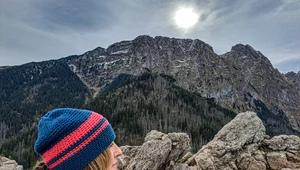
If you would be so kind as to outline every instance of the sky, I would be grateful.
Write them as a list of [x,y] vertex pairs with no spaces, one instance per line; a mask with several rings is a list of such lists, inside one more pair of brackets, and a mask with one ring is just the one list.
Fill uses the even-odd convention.
[[[68,0],[0,0],[0,66],[13,65],[18,65],[34,61],[35,62],[61,58],[71,55],[79,55],[99,47],[105,48],[114,43],[126,40],[132,40],[140,35],[163,36],[174,38],[186,38],[202,40],[212,46],[215,52],[220,55],[230,51],[231,47],[239,43],[248,44],[265,55],[278,70],[283,73],[291,71],[300,72],[300,0],[180,0],[86,0],[82,1]],[[198,15],[198,19],[195,25],[189,28],[182,28],[177,25],[175,17],[177,11],[183,8],[188,8]]]

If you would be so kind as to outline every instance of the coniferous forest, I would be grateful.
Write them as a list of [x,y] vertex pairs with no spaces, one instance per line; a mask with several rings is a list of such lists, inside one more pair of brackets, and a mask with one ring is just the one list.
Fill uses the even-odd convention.
[[122,84],[122,86],[109,90],[95,98],[93,101],[85,106],[88,109],[97,111],[107,117],[115,129],[117,136],[117,143],[132,145],[137,145],[142,143],[145,136],[149,131],[155,129],[166,133],[171,132],[187,132],[191,138],[193,151],[199,150],[202,146],[212,139],[217,132],[237,114],[219,106],[215,103],[213,99],[207,99],[202,97],[196,93],[189,92],[175,85],[175,79],[170,76],[159,74],[145,73],[137,77],[131,77],[126,80],[122,77],[130,77],[126,75],[119,75],[115,81],[126,81],[121,83],[117,83],[113,82],[113,84]]
[[0,102],[1,106],[0,113],[0,155],[2,155],[16,160],[19,164],[24,166],[25,169],[31,167],[35,164],[39,156],[34,153],[33,146],[37,136],[37,122],[43,114],[52,109],[59,107],[71,107],[80,108],[90,96],[87,88],[73,72],[69,69],[68,64],[52,61],[38,63],[31,63],[15,67],[10,67],[0,70]]

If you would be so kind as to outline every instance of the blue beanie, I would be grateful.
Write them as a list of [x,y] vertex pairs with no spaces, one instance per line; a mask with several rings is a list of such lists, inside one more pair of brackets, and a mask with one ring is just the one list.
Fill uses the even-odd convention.
[[38,137],[34,146],[34,150],[42,157],[49,169],[58,170],[64,170],[69,169],[76,170],[80,170],[97,157],[115,140],[115,134],[111,126],[105,117],[95,112],[87,110],[83,110],[68,108],[59,108],[61,109],[56,109],[49,112],[43,116],[38,125]]

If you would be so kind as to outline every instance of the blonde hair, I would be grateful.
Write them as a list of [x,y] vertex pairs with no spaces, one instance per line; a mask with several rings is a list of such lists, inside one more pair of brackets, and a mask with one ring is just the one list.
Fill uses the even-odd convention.
[[112,162],[111,155],[108,147],[107,149],[96,158],[83,168],[82,170],[107,170],[108,168],[108,166],[110,162],[111,160]]
[[[108,147],[105,151],[104,151],[97,157],[84,167],[82,170],[107,170],[109,164],[111,160],[112,162],[111,155]],[[50,170],[43,161],[39,161],[34,167],[33,170]]]

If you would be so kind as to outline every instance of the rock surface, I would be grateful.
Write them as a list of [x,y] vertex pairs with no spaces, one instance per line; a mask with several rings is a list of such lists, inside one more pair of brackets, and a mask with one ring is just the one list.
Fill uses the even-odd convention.
[[123,154],[119,159],[118,169],[132,170],[136,169],[141,170],[169,170],[173,169],[178,170],[216,170],[218,169],[233,170],[245,169],[250,170],[259,170],[296,169],[300,169],[300,137],[292,135],[284,135],[276,136],[271,138],[266,135],[266,130],[262,122],[254,112],[246,112],[239,114],[230,122],[221,129],[215,136],[213,140],[201,148],[197,153],[193,155],[189,152],[190,148],[189,144],[190,140],[187,134],[183,133],[172,133],[166,134],[153,130],[145,138],[145,142],[140,146],[122,146]]
[[285,74],[284,73],[284,77],[292,86],[296,87],[297,90],[300,91],[300,70],[298,73],[290,72],[289,72]]
[[[257,101],[262,101],[267,107],[270,111],[276,115],[281,114],[282,111],[287,117],[293,128],[300,131],[299,112],[300,109],[299,100],[300,95],[299,90],[299,74],[291,73],[284,75],[280,74],[277,69],[274,69],[271,63],[261,52],[254,50],[251,46],[247,45],[238,44],[232,47],[231,51],[225,54],[221,55],[221,57],[226,58],[236,69],[241,71],[244,77],[241,83],[243,87],[240,92],[244,93],[247,100],[241,101],[241,105],[250,105],[250,108],[253,107],[257,107]],[[248,110],[249,106],[245,106]],[[243,92],[247,91],[247,93]],[[257,111],[260,109],[256,109]]]
[[0,157],[0,170],[23,170],[23,166],[22,165],[18,165],[16,161],[15,160],[11,160],[5,157]]
[[145,141],[142,146],[131,147],[127,146],[122,147],[123,155],[119,159],[121,163],[119,165],[120,168],[129,170],[130,169],[137,169],[141,170],[154,169],[163,169],[167,168],[170,163],[178,161],[185,155],[189,152],[190,148],[189,144],[190,140],[187,134],[183,133],[172,133],[166,134],[153,130],[145,136]]
[[[257,51],[248,45],[238,44],[232,47],[231,51],[225,54],[221,55],[216,54],[210,45],[200,40],[170,38],[161,36],[151,37],[146,35],[142,35],[131,41],[124,41],[113,44],[106,49],[100,47],[81,55],[67,58],[66,61],[72,70],[85,84],[95,96],[107,85],[108,85],[121,73],[136,75],[140,74],[144,68],[154,73],[161,73],[173,76],[176,80],[177,85],[192,92],[196,92],[207,98],[213,98],[222,106],[238,113],[250,110],[258,113],[263,112],[271,112],[262,120],[266,122],[287,119],[276,124],[278,131],[276,134],[285,134],[284,129],[293,129],[300,132],[300,108],[299,103],[300,99],[299,84],[299,79],[294,76],[286,78],[276,69],[274,69],[270,61],[261,52]],[[280,118],[272,118],[277,116],[281,114]],[[294,84],[288,82],[296,80]],[[289,127],[281,127],[284,125]],[[291,132],[288,134],[296,134]]]

